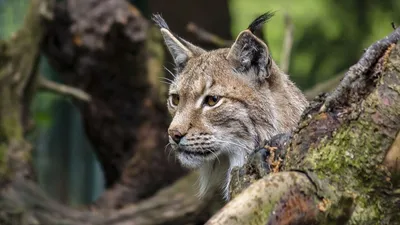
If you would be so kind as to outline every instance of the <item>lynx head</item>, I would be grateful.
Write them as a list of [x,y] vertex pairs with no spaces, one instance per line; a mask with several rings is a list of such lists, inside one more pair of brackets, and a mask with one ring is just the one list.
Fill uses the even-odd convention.
[[271,17],[273,13],[266,13],[258,18],[245,30],[241,32],[231,47],[208,51],[204,50],[173,34],[159,14],[152,18],[160,28],[164,39],[176,65],[176,72],[175,77],[169,88],[168,108],[173,118],[168,131],[170,143],[182,165],[189,168],[200,168],[200,197],[210,188],[219,186],[224,190],[225,198],[228,198],[227,192],[230,179],[230,170],[234,167],[243,165],[248,154],[259,146],[261,142],[278,133],[289,131],[294,127],[307,103],[304,97],[288,78],[286,74],[282,73],[272,59],[267,45],[252,33]]

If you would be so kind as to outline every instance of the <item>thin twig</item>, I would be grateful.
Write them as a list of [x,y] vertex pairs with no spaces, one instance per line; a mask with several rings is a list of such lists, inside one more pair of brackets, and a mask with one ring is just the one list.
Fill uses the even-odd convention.
[[363,84],[369,79],[368,72],[372,67],[378,60],[391,44],[399,42],[400,38],[400,28],[397,28],[392,34],[378,41],[371,45],[363,55],[361,59],[347,71],[343,79],[337,88],[326,98],[325,103],[321,106],[320,111],[322,112],[326,111],[335,105],[345,105],[345,102],[349,100],[347,96],[349,96],[351,92],[357,92],[357,89],[363,88],[365,86]]
[[304,94],[308,100],[311,100],[319,94],[332,91],[340,82],[343,78],[345,71],[344,71],[332,76],[327,80],[316,84],[316,85],[304,91]]
[[51,81],[47,79],[43,76],[40,76],[38,80],[40,90],[44,90],[59,94],[66,96],[69,96],[82,101],[88,102],[91,100],[91,96],[85,92],[79,89],[69,86]]
[[289,70],[291,52],[293,44],[293,34],[294,26],[291,17],[287,14],[289,13],[285,13],[284,17],[285,25],[285,34],[283,44],[283,49],[281,57],[281,63],[280,67],[283,71],[284,73],[288,73],[288,68]]
[[187,25],[187,30],[195,35],[199,40],[207,42],[215,45],[218,47],[228,47],[232,45],[233,43],[233,41],[223,39],[218,36],[207,31],[202,28],[199,27],[195,24],[191,22]]

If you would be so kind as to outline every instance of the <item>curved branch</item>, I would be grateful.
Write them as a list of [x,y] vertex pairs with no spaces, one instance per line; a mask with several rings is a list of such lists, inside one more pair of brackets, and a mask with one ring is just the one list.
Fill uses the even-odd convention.
[[39,90],[45,91],[49,91],[54,93],[66,96],[69,96],[81,101],[88,102],[91,100],[91,96],[82,90],[66,85],[51,81],[42,76],[39,76],[38,80]]
[[305,95],[307,99],[311,101],[311,100],[319,94],[324,93],[326,93],[332,91],[340,82],[343,79],[344,75],[344,71],[333,76],[329,79],[325,81],[316,84],[316,85],[309,89],[304,92]]
[[[92,212],[88,210],[80,210],[67,207],[60,204],[49,198],[38,186],[31,182],[24,180],[17,179],[4,191],[0,197],[0,208],[4,214],[10,214],[18,209],[18,219],[28,218],[28,224],[35,224],[34,221],[38,222],[43,225],[63,224],[68,225],[124,225],[135,221],[134,225],[179,224],[199,223],[206,220],[220,207],[218,202],[212,201],[214,196],[211,192],[201,200],[196,197],[195,189],[192,185],[196,180],[198,175],[195,172],[185,177],[146,200],[119,210],[96,210]],[[1,221],[2,213],[0,213],[0,223]]]
[[[289,144],[277,154],[284,153],[283,166],[279,168],[282,172],[271,174],[252,184],[210,220],[209,224],[234,224],[237,219],[240,224],[276,224],[276,219],[285,218],[285,224],[308,224],[316,222],[320,224],[334,223],[343,224],[350,220],[357,224],[387,222],[391,224],[398,224],[400,213],[397,208],[400,203],[397,192],[400,185],[397,168],[392,165],[400,160],[396,137],[400,131],[400,45],[394,45],[400,38],[400,28],[391,35],[372,45],[362,59],[350,69],[345,78],[333,94],[324,99],[324,96],[311,103],[305,112]],[[232,187],[245,187],[248,180],[263,176],[255,173],[259,173],[259,168],[268,168],[269,158],[276,154],[277,148],[264,154],[267,158],[260,161],[251,161],[247,163],[259,162],[263,165],[246,165],[238,171],[234,169],[233,180],[239,182]],[[277,213],[280,205],[287,207],[292,206],[294,211],[301,211],[303,215],[312,215],[310,220],[305,217],[300,218],[283,213]],[[300,198],[305,201],[296,200],[295,205],[292,198],[283,197],[291,194],[290,187],[294,185],[300,190],[294,195],[295,199]],[[294,171],[307,175],[308,181],[292,174],[297,183],[286,177]],[[330,112],[320,112],[321,107],[324,103],[329,105]],[[278,177],[281,179],[279,183],[272,181]],[[234,176],[248,176],[241,179]]]
[[316,207],[320,204],[323,204],[315,194],[316,188],[305,174],[298,172],[282,172],[267,176],[257,181],[251,185],[243,192],[237,196],[207,222],[206,225],[221,225],[225,224],[236,225],[250,224],[250,221],[257,221],[256,224],[287,224],[282,222],[302,218],[299,224],[312,224],[316,222],[317,214],[321,211]]
[[[357,93],[360,92],[362,93],[368,84],[367,84],[371,77],[367,76],[368,72],[389,47],[391,45],[398,42],[400,39],[400,28],[397,28],[392,34],[388,36],[383,39],[378,41],[368,48],[360,60],[347,71],[343,80],[335,90],[333,93],[328,96],[325,102],[322,106],[320,112],[325,111],[330,108],[334,105],[349,105],[352,101],[356,101],[358,96]],[[345,98],[347,97],[353,95],[351,94],[355,94],[354,98]],[[356,86],[353,84],[357,84]]]

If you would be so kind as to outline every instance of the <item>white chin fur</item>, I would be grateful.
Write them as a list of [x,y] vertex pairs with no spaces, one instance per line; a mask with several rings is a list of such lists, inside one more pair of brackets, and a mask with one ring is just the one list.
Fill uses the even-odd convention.
[[246,153],[239,150],[238,154],[221,154],[219,158],[212,161],[203,164],[200,168],[199,186],[199,191],[198,195],[200,198],[204,196],[208,190],[218,188],[223,191],[223,197],[227,202],[229,199],[229,186],[231,178],[230,175],[231,170],[235,167],[240,167],[244,165]]
[[199,181],[199,191],[198,195],[200,198],[204,196],[208,190],[214,191],[216,188],[222,190],[224,199],[229,201],[229,192],[230,174],[231,170],[235,167],[239,167],[243,166],[245,162],[247,153],[244,149],[237,145],[228,145],[230,146],[225,146],[219,150],[216,154],[212,154],[205,157],[204,156],[188,154],[183,152],[176,152],[178,160],[180,161],[181,165],[187,168],[192,169],[199,169],[200,174]]
[[213,161],[215,160],[218,155],[218,153],[212,154],[209,155],[205,157],[206,156],[195,155],[189,154],[182,152],[177,152],[177,157],[181,164],[183,166],[190,169],[197,169],[201,167],[208,162]]
[[195,156],[190,155],[183,153],[179,153],[178,152],[177,157],[182,166],[191,169],[196,169],[200,167],[200,166],[204,164],[205,159]]

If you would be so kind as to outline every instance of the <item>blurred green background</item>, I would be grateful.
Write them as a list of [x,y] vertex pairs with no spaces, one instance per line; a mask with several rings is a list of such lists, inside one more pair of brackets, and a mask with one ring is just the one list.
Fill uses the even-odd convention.
[[[269,10],[276,11],[276,16],[265,26],[264,35],[267,40],[274,59],[279,63],[281,55],[284,35],[284,16],[286,12],[291,17],[294,25],[294,39],[289,70],[290,77],[304,90],[308,89],[319,83],[344,71],[350,66],[356,62],[366,48],[375,41],[387,35],[393,30],[391,21],[400,26],[400,0],[355,0],[351,1],[343,0],[305,0],[301,1],[291,0],[229,0],[229,9],[232,23],[231,28],[233,38],[242,30],[257,16]],[[32,109],[37,129],[29,137],[36,145],[34,159],[40,185],[53,197],[64,203],[75,205],[89,202],[95,199],[103,190],[103,181],[101,169],[92,152],[92,147],[86,137],[82,125],[80,114],[70,99],[47,93],[39,93],[35,97]],[[25,13],[29,0],[0,0],[0,39],[9,38],[19,27],[23,21]],[[49,79],[60,82],[57,73],[51,68],[44,57],[41,63],[40,72]],[[137,1],[131,0],[148,16],[152,11],[147,7],[146,0]]]

